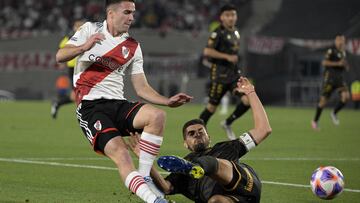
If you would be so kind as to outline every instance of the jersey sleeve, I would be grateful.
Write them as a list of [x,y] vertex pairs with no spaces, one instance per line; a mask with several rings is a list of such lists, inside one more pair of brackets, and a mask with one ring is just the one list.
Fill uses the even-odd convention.
[[231,141],[231,143],[233,147],[233,149],[235,152],[239,157],[239,158],[245,155],[248,151],[245,145],[242,141],[239,140],[241,139],[238,139]]
[[143,68],[143,58],[142,51],[140,46],[139,44],[136,50],[134,55],[134,59],[131,65],[130,75],[135,74],[144,73]]
[[63,48],[67,43],[69,39],[68,35],[67,37],[66,35],[60,42],[59,44],[59,48]]
[[84,24],[76,31],[76,32],[68,41],[66,44],[68,45],[72,45],[79,46],[84,44],[91,35],[91,24],[92,23],[88,22]]
[[216,49],[215,48],[217,47],[220,40],[220,33],[216,30],[211,33],[209,38],[208,39],[207,46],[205,47],[210,48]]

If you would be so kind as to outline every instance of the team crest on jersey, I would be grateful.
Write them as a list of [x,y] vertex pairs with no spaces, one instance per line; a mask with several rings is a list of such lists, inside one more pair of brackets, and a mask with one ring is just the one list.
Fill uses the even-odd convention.
[[94,125],[94,127],[97,131],[101,131],[102,127],[102,125],[100,121],[101,120],[97,120]]
[[124,46],[122,48],[122,54],[125,60],[129,55],[130,51],[128,47]]

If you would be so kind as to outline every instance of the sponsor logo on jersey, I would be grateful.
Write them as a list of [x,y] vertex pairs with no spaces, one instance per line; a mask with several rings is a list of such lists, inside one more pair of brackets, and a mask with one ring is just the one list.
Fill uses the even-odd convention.
[[90,54],[88,58],[89,58],[90,61],[96,62],[113,70],[116,70],[121,71],[123,68],[123,66],[119,64],[116,60],[110,57],[95,56],[94,54]]
[[125,46],[123,46],[122,49],[122,54],[125,60],[129,55],[130,52],[129,48],[128,48]]
[[72,38],[69,40],[74,41],[76,42],[78,40],[77,37],[73,37],[75,36],[71,37]]
[[102,125],[100,121],[101,120],[97,120],[94,125],[94,127],[97,131],[101,131],[102,127]]

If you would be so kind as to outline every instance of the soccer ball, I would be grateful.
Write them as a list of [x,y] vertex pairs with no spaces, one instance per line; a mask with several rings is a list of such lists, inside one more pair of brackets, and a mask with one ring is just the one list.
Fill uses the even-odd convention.
[[322,199],[332,199],[334,198],[342,192],[344,187],[344,178],[341,172],[336,168],[332,166],[326,166],[324,167],[320,167],[316,169],[313,173],[311,177],[310,183],[312,191],[315,195]]

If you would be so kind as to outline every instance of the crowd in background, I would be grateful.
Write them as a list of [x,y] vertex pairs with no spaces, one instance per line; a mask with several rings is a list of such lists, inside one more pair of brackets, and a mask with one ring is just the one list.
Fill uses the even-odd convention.
[[[76,19],[84,19],[92,21],[103,21],[105,15],[104,6],[104,0],[0,0],[0,21],[1,29],[0,36],[15,35],[35,35],[43,33],[52,33],[56,32],[65,33],[71,29],[72,22]],[[210,23],[217,19],[219,7],[225,3],[231,3],[240,7],[251,0],[136,0],[137,10],[133,27],[157,29],[165,31],[174,29],[177,30],[207,30]]]

